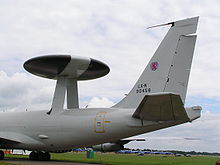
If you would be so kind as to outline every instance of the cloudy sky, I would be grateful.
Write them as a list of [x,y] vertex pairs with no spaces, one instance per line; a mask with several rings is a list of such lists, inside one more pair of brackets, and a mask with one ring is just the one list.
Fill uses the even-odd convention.
[[[68,54],[91,57],[105,62],[111,69],[110,73],[106,76],[100,79],[82,82],[79,83],[80,104],[81,108],[87,105],[91,107],[108,107],[118,102],[132,87],[153,54],[155,50],[166,33],[169,27],[156,28],[147,30],[146,27],[157,24],[164,23],[189,17],[200,16],[199,24],[197,33],[198,35],[190,79],[186,104],[187,106],[200,105],[203,107],[202,118],[194,122],[142,135],[141,137],[151,137],[145,142],[133,142],[125,146],[127,147],[161,149],[176,149],[202,151],[220,152],[220,126],[219,122],[220,116],[220,67],[219,63],[220,59],[220,30],[218,30],[220,26],[220,0],[214,0],[195,1],[185,0],[157,0],[153,1],[141,0],[95,0],[91,1],[85,0],[27,0],[0,0],[0,7],[0,111],[9,111],[7,112],[43,109],[49,109],[51,104],[52,97],[55,86],[55,81],[37,77],[26,72],[23,68],[23,63],[28,59],[39,55],[50,54]],[[202,139],[192,141],[180,140],[183,137],[196,137]],[[172,140],[179,136],[180,139]],[[159,139],[155,137],[165,137]]]

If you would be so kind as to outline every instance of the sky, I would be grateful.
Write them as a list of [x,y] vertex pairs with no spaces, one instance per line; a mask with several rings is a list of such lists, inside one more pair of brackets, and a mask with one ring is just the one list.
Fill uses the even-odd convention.
[[[29,59],[40,55],[57,54],[67,54],[90,57],[101,61],[107,64],[110,68],[110,73],[105,77],[94,80],[79,82],[80,107],[85,107],[87,104],[90,107],[109,107],[120,101],[124,96],[132,87],[138,78],[156,49],[170,27],[164,27],[149,29],[145,28],[149,26],[173,21],[196,16],[200,16],[197,34],[198,35],[187,94],[186,102],[186,106],[191,106],[198,105],[203,106],[202,117],[194,122],[161,130],[139,136],[146,138],[147,142],[132,142],[125,146],[133,148],[174,149],[189,151],[193,150],[197,151],[220,152],[220,126],[219,122],[220,116],[220,65],[218,65],[220,60],[220,31],[218,30],[220,26],[220,0],[205,0],[201,1],[197,0],[192,1],[188,0],[157,0],[153,1],[141,0],[95,0],[91,1],[85,0],[67,0],[63,1],[59,0],[16,0],[0,0],[0,7],[0,111],[5,112],[23,111],[27,110],[32,111],[42,109],[50,109],[53,94],[55,86],[55,81],[34,76],[27,72],[23,68],[23,63]],[[180,139],[187,137],[194,137],[201,139],[188,141]]]

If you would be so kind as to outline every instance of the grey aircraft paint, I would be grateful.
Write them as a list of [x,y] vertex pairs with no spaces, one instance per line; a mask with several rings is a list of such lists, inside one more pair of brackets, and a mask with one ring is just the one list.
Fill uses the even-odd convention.
[[[73,56],[67,55],[63,56],[57,55],[37,57],[29,60],[24,64],[25,69],[36,75],[57,80],[57,83],[51,109],[42,111],[26,112],[2,113],[0,116],[0,140],[1,148],[16,149],[23,149],[33,151],[30,155],[30,159],[34,160],[39,159],[50,160],[49,152],[64,152],[73,148],[90,146],[108,142],[113,142],[128,137],[157,130],[192,121],[200,117],[201,106],[197,106],[189,108],[184,108],[185,98],[195,43],[196,39],[196,35],[190,35],[196,32],[198,21],[198,17],[172,22],[171,27],[142,74],[133,88],[127,96],[121,102],[110,108],[78,108],[78,100],[77,81],[97,78],[106,75],[109,71],[108,66],[101,62],[90,58]],[[63,109],[66,91],[67,93],[67,105],[68,109]],[[0,158],[3,160],[4,156],[0,151]]]

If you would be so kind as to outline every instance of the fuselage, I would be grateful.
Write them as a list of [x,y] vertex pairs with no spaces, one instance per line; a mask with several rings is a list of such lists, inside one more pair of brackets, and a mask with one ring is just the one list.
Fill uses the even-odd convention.
[[20,143],[9,144],[5,143],[3,148],[11,148],[33,150],[56,152],[68,150],[73,148],[90,146],[107,142],[111,139],[113,141],[143,133],[178,124],[183,123],[183,121],[180,122],[176,121],[167,121],[162,123],[147,121],[143,121],[131,117],[134,111],[133,109],[96,108],[90,108],[86,109],[81,109],[63,110],[60,114],[48,115],[46,111],[42,111],[3,113],[0,114],[0,133],[8,134],[13,133],[11,138],[18,138],[22,139]]
[[[109,73],[110,70],[108,66],[100,61],[91,58],[81,57],[70,55],[62,55],[58,54],[52,55],[48,55],[32,58],[24,63],[24,68],[31,73],[41,77],[57,80],[56,86],[51,107],[52,110],[5,113],[0,113],[0,147],[8,149],[22,149],[31,150],[30,160],[50,160],[50,156],[49,152],[64,152],[74,148],[91,146],[108,142],[115,142],[121,139],[149,132],[195,120],[200,117],[201,107],[197,106],[189,108],[184,108],[184,105],[191,66],[196,39],[196,35],[190,35],[196,32],[199,17],[195,17],[170,23],[171,27],[141,75],[127,96],[117,104],[110,108],[90,108],[80,109],[78,99],[78,89],[77,82],[81,80],[87,80],[99,78]],[[0,149],[0,160],[4,159],[4,152]],[[63,109],[65,100],[68,110]],[[121,81],[124,81],[123,75]]]

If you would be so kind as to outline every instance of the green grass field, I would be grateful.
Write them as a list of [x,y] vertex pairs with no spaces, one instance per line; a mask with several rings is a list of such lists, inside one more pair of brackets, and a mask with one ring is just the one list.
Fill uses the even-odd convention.
[[10,163],[4,162],[0,162],[0,165],[15,165]]
[[[52,160],[58,160],[75,162],[99,164],[110,165],[215,165],[216,160],[220,160],[220,157],[205,157],[201,156],[185,157],[184,156],[180,157],[166,156],[168,157],[158,156],[153,156],[147,155],[143,156],[129,155],[125,155],[110,153],[95,153],[95,158],[93,159],[87,159],[86,157],[86,153],[65,153],[63,154],[52,154]],[[15,156],[18,157],[26,157],[27,159],[27,156]],[[11,157],[13,156],[8,156]]]

